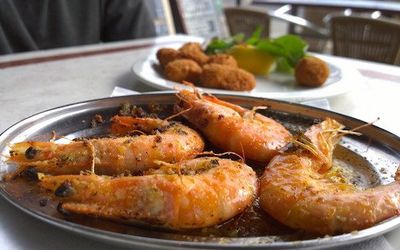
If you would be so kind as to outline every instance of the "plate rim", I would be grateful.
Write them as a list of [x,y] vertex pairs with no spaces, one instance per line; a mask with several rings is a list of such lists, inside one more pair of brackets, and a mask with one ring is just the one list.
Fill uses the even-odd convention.
[[[301,241],[283,242],[274,242],[266,244],[260,244],[256,242],[250,245],[241,243],[236,243],[218,244],[214,242],[199,242],[172,240],[154,238],[143,236],[123,234],[95,228],[56,218],[19,204],[13,197],[0,186],[0,194],[5,200],[25,213],[35,218],[68,231],[104,241],[132,246],[175,248],[173,247],[200,248],[218,248],[222,249],[229,248],[297,248],[328,247],[352,244],[376,237],[394,229],[400,226],[400,216],[392,217],[369,228],[357,231],[357,234],[350,233],[327,237]],[[56,107],[42,111],[27,117],[13,124],[4,131],[0,133],[0,143],[7,139],[8,135],[22,126],[30,122],[30,120],[45,117],[53,112],[61,111],[64,109],[76,108],[82,105],[89,105],[107,100],[118,99],[133,98],[138,96],[170,96],[176,93],[176,91],[168,91],[164,92],[153,92],[137,94],[126,96],[101,98],[72,103]],[[254,97],[237,94],[217,94],[217,96],[224,97],[232,96],[242,98],[257,99],[261,101],[267,101],[290,105],[298,106],[345,118],[353,122],[365,124],[362,120],[332,111],[287,101],[271,99],[260,97]],[[372,125],[374,129],[378,129],[394,139],[400,140],[400,137],[382,128]],[[258,239],[264,237],[236,237],[235,239]]]

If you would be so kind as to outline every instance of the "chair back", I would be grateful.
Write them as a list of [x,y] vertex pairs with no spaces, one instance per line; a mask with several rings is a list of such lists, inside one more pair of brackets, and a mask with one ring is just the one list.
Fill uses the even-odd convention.
[[263,29],[261,36],[264,37],[269,37],[270,27],[270,19],[269,15],[265,12],[255,10],[251,9],[239,8],[231,7],[233,8],[225,8],[224,10],[225,16],[230,34],[233,35],[240,33],[242,33],[247,37],[251,36],[251,35],[255,30],[260,25]]
[[330,19],[330,25],[333,44],[333,54],[335,55],[360,59],[379,62],[390,64],[400,64],[400,23],[382,19],[374,19],[365,17],[351,16],[332,16]]

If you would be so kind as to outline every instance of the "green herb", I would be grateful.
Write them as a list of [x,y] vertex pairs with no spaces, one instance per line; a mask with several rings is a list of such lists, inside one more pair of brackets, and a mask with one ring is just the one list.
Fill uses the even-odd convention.
[[262,51],[264,51],[276,56],[282,57],[286,59],[290,66],[294,67],[300,59],[301,59],[305,56],[308,46],[306,42],[299,37],[294,35],[285,35],[272,40],[263,39],[259,41],[256,47]]
[[250,37],[244,41],[244,35],[240,34],[224,39],[220,38],[216,38],[211,41],[207,47],[206,52],[208,54],[212,54],[225,53],[230,50],[233,46],[241,44],[249,45],[253,46],[261,52],[269,53],[277,58],[277,71],[289,73],[292,72],[298,61],[304,57],[308,48],[308,44],[304,40],[297,36],[293,35],[284,35],[274,39],[261,38],[262,28],[258,26],[257,28]]
[[207,47],[205,51],[208,54],[213,54],[224,53],[235,45],[242,43],[244,39],[244,34],[240,33],[232,37],[226,38],[225,39],[219,38],[215,38],[211,40]]
[[284,57],[280,57],[276,58],[276,66],[275,71],[285,73],[293,74],[294,72],[294,67],[292,67]]
[[247,39],[245,43],[248,45],[253,45],[253,46],[257,45],[257,44],[261,39],[261,35],[263,28],[260,26],[258,26],[255,31],[254,31],[249,39]]

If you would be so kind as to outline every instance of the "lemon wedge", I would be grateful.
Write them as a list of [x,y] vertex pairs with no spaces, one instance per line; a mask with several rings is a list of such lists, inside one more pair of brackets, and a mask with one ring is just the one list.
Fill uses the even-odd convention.
[[248,71],[256,75],[267,75],[274,69],[275,65],[275,57],[265,52],[261,51],[254,47],[250,45],[237,45],[233,47],[227,52],[235,58],[237,62],[239,67]]

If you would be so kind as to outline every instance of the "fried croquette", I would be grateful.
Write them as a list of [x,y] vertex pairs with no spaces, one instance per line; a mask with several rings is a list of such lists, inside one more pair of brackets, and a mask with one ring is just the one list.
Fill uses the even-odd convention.
[[217,55],[213,55],[209,56],[208,64],[209,62],[209,64],[213,63],[217,64],[230,66],[238,68],[238,64],[236,60],[233,56],[225,54],[215,54]]
[[162,48],[158,50],[156,55],[159,62],[161,66],[162,67],[164,68],[168,63],[178,59],[181,59],[182,57],[181,53],[177,50],[169,48]]
[[242,69],[224,65],[216,64],[208,64],[203,66],[203,72],[200,76],[200,85],[204,87],[213,88],[232,90],[241,91],[248,91],[254,88],[256,84],[256,81],[254,75]]
[[179,50],[180,54],[181,52],[182,57],[193,60],[199,64],[201,66],[207,63],[209,58],[204,52],[202,49],[200,44],[198,43],[191,42],[183,45]]
[[165,66],[164,71],[165,77],[169,80],[180,83],[183,81],[196,82],[198,82],[200,74],[202,73],[202,69],[195,61],[188,59],[178,59],[171,62],[170,62]]
[[184,44],[183,44],[181,48],[178,50],[183,51],[188,51],[197,50],[202,51],[202,48],[200,43],[194,42],[189,42]]
[[313,87],[317,87],[322,85],[327,79],[330,73],[327,63],[317,57],[307,56],[300,60],[297,64],[295,68],[295,78],[298,84],[305,86]]

